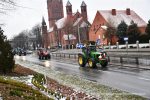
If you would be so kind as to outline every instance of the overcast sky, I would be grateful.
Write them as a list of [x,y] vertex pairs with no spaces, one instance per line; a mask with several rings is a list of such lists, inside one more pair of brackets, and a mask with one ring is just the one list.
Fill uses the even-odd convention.
[[[30,30],[33,26],[39,23],[41,23],[42,19],[42,16],[44,16],[47,23],[48,25],[47,4],[47,0],[16,0],[18,4],[24,7],[28,7],[26,8],[16,8],[16,10],[8,12],[7,11],[7,15],[0,15],[0,22],[5,24],[5,26],[3,26],[3,30],[6,32],[4,33],[9,39],[11,38],[15,35],[20,34],[18,33],[22,31],[28,29]],[[92,23],[92,20],[93,22],[97,10],[110,10],[114,8],[114,9],[121,10],[126,10],[124,9],[129,8],[134,11],[143,18],[145,22],[149,22],[148,21],[150,18],[150,13],[149,9],[150,9],[149,3],[150,5],[150,0],[84,0],[87,5],[88,17],[90,22]],[[80,12],[80,8],[82,1],[83,0],[69,0],[72,4],[73,9],[73,13],[77,11],[77,8]],[[65,9],[66,3],[68,0],[63,0],[64,6],[64,15],[66,15]]]

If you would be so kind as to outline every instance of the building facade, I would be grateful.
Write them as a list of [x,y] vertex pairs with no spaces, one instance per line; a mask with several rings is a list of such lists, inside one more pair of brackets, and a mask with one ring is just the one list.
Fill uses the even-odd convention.
[[54,25],[55,21],[56,21],[64,17],[63,6],[63,1],[61,0],[47,0],[47,4],[48,16],[49,26],[52,27]]
[[[101,10],[97,11],[96,15],[90,29],[89,34],[89,40],[91,41],[95,41],[99,40],[101,44],[107,45],[108,44],[108,40],[109,39],[105,38],[105,34],[107,29],[108,24],[109,25],[115,28],[117,28],[117,26],[122,22],[120,21],[124,21],[127,25],[130,25],[131,21],[135,21],[133,22],[136,23],[138,27],[142,34],[143,32],[144,34],[146,26],[146,22],[138,15],[132,10],[131,11],[128,7],[126,10],[118,10],[114,9],[110,10]],[[112,36],[112,44],[116,44],[117,40],[118,40],[116,36]]]
[[81,7],[81,14],[77,9],[77,12],[73,13],[72,8],[72,4],[68,1],[66,5],[66,17],[64,17],[63,8],[63,1],[61,0],[48,0],[47,3],[49,23],[49,27],[47,30],[47,26],[44,19],[43,18],[42,25],[42,30],[43,44],[45,48],[60,47],[66,48],[70,48],[70,46],[74,47],[77,43],[80,43],[86,40],[88,40],[89,36],[88,38],[89,35],[88,35],[90,24],[87,17],[87,6],[84,1],[82,2]]

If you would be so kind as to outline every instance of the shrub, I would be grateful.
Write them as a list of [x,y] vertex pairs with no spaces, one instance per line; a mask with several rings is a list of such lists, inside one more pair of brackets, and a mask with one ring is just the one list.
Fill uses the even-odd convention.
[[14,55],[12,54],[12,50],[11,45],[10,45],[8,40],[7,39],[5,35],[3,35],[3,31],[4,32],[1,28],[0,26],[0,71],[2,71],[5,75],[7,71],[8,72],[9,72],[13,70],[14,68],[15,61],[14,60]]
[[10,95],[13,96],[17,96],[21,97],[23,94],[23,92],[15,89],[15,90],[10,91]]

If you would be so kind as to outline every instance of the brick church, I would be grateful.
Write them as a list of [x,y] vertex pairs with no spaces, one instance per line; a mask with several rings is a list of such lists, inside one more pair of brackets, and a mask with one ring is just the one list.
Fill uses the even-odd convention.
[[61,0],[47,0],[48,18],[49,24],[49,28],[48,28],[44,19],[43,17],[42,22],[42,31],[43,47],[46,48],[61,47],[65,49],[66,48],[70,48],[71,45],[71,48],[75,47],[76,44],[84,41],[89,40],[88,34],[89,32],[90,24],[88,20],[87,10],[87,6],[85,2],[83,1],[81,4],[80,9],[81,7],[81,12],[78,11],[78,10],[74,13],[73,14],[72,8],[72,4],[68,1],[66,5],[66,17],[64,17],[63,5],[63,1]]

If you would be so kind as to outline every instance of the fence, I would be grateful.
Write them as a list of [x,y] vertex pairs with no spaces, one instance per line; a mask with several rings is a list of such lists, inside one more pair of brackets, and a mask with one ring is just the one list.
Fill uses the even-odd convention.
[[[133,51],[133,49],[128,51],[124,50],[117,50],[107,51],[108,58],[109,64],[115,64],[123,66],[134,67],[142,68],[146,69],[150,69],[150,53],[149,49],[147,50],[138,50],[138,52],[135,48]],[[77,61],[78,57],[78,53],[52,53],[52,57],[59,57],[63,58],[76,59]]]

